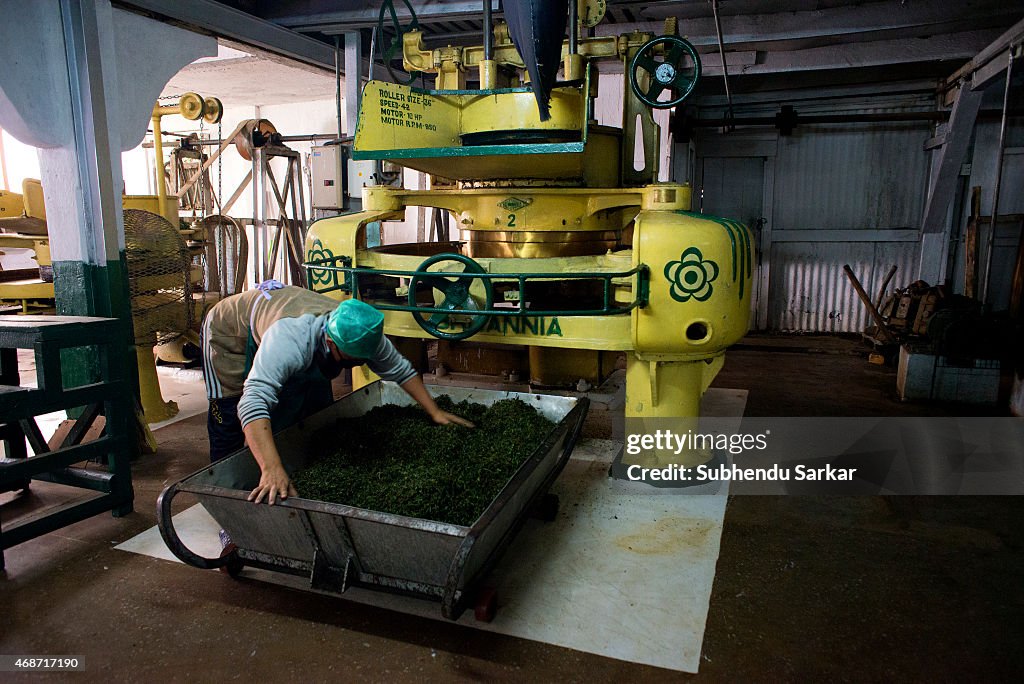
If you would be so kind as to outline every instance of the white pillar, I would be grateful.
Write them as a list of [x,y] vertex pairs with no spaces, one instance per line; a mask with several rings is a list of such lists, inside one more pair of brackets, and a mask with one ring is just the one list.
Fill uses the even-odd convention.
[[145,135],[153,105],[166,83],[179,69],[200,56],[216,55],[216,40],[111,7],[109,0],[62,0],[58,2],[5,3],[0,29],[0,59],[4,64],[4,78],[0,85],[0,125],[21,141],[38,147],[55,273],[69,272],[57,285],[58,310],[62,313],[110,315],[127,302],[111,304],[107,267],[114,264],[117,276],[122,276],[120,262],[124,244],[121,204],[122,181],[120,153],[138,145]]

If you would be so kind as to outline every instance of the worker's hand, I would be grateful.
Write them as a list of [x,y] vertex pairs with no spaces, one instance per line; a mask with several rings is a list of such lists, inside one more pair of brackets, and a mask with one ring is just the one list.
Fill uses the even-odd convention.
[[275,504],[279,496],[282,501],[289,496],[298,496],[295,488],[283,467],[265,469],[261,475],[260,484],[248,495],[248,500],[261,503],[265,496],[270,505]]
[[436,413],[432,414],[431,417],[435,424],[440,425],[456,424],[469,428],[474,428],[475,426],[472,422],[459,416],[439,409]]

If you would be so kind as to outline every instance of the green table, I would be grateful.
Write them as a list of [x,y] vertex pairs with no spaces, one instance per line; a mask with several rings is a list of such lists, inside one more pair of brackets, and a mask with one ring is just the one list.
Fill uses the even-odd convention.
[[[0,569],[4,568],[4,549],[105,511],[112,511],[116,517],[132,512],[133,493],[129,461],[137,449],[136,440],[129,434],[135,393],[125,380],[125,359],[130,350],[124,322],[117,319],[65,316],[28,315],[24,316],[0,316],[0,444],[4,449],[0,464],[0,492],[26,488],[33,479],[95,491],[98,495],[58,506],[6,528],[0,522]],[[63,387],[61,350],[77,347],[92,347],[98,361],[98,376],[93,382],[75,387]],[[82,409],[81,415],[62,441],[51,448],[43,437],[35,420],[36,416],[67,409]],[[17,349],[34,350],[38,387],[21,386],[17,358]],[[84,442],[90,427],[101,414],[106,422],[100,436]],[[88,461],[107,464],[105,470],[69,467]],[[32,453],[26,447],[26,438]]]

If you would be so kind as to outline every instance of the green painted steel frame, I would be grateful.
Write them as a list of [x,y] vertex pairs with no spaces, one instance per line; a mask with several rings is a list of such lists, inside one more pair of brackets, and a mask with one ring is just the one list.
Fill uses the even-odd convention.
[[[4,568],[4,549],[105,511],[112,511],[116,517],[133,511],[133,489],[131,479],[130,460],[138,448],[130,429],[134,408],[123,359],[127,336],[125,321],[108,318],[45,316],[0,316],[0,439],[5,445],[6,458],[0,459],[0,491],[17,488],[32,478],[98,492],[99,496],[62,505],[9,527],[0,529],[0,569]],[[34,417],[57,410],[101,403],[106,421],[105,434],[93,441],[50,449],[35,426]],[[62,373],[62,351],[84,347],[96,347],[98,382],[67,388]],[[36,361],[38,388],[20,387],[16,349],[33,349]],[[71,465],[92,459],[107,459],[107,471],[71,469]],[[33,447],[34,455],[28,457],[25,446],[26,436]]]
[[[555,143],[530,143],[495,145],[455,146],[436,148],[421,148],[359,151],[353,146],[352,159],[357,161],[407,159],[468,157],[514,155],[562,154],[583,154],[588,140],[589,127],[588,123],[593,115],[591,99],[588,95],[591,76],[590,66],[588,63],[585,78],[578,82],[563,82],[555,87],[577,87],[585,101],[585,106],[579,141]],[[514,93],[531,93],[531,89],[527,87],[490,89],[434,90],[412,87],[412,92],[422,95],[433,96],[490,96]]]
[[[645,308],[649,297],[649,269],[644,263],[624,272],[540,273],[479,273],[416,271],[385,269],[370,269],[351,266],[351,259],[347,257],[335,257],[306,262],[304,266],[310,273],[310,282],[315,282],[311,271],[326,271],[334,274],[332,286],[316,290],[322,293],[337,291],[359,294],[359,276],[364,275],[395,277],[455,277],[494,281],[518,281],[519,302],[525,301],[525,287],[528,280],[593,280],[598,279],[603,281],[603,307],[599,309],[581,310],[545,310],[525,309],[521,307],[496,309],[447,309],[391,304],[373,304],[380,310],[411,312],[415,311],[423,314],[449,314],[519,316],[595,316],[627,314],[636,308]],[[611,302],[612,279],[636,277],[636,297],[627,306],[613,306]],[[344,274],[342,279],[337,278],[339,273]]]

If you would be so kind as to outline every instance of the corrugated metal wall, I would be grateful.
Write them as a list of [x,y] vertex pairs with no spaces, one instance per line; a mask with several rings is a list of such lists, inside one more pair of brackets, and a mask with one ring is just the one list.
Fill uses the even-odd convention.
[[[782,330],[857,332],[867,327],[870,318],[841,267],[848,263],[873,298],[890,266],[899,267],[893,285],[907,284],[917,278],[918,241],[871,241],[875,231],[918,230],[927,186],[928,159],[923,147],[931,132],[928,124],[863,124],[807,126],[779,140],[774,193],[773,231],[809,231],[807,242],[772,242],[769,287],[769,329]],[[815,241],[815,230],[847,230],[854,239],[827,242]],[[902,108],[860,109],[867,112],[898,111]]]
[[869,317],[843,270],[843,265],[848,264],[873,300],[889,268],[894,264],[899,267],[892,284],[904,285],[916,279],[918,252],[918,242],[780,242],[773,245],[770,264],[769,297],[769,329],[824,332],[860,332],[869,324]]
[[924,203],[928,162],[923,146],[930,134],[927,124],[849,124],[842,126],[823,125],[799,127],[792,136],[779,138],[776,171],[774,227],[780,230],[811,230],[904,229],[919,226]]
[[[768,252],[767,329],[824,332],[859,332],[868,325],[868,316],[841,268],[848,263],[873,299],[889,266],[899,266],[892,285],[903,285],[917,279],[919,242],[909,231],[918,231],[924,204],[929,164],[923,145],[932,133],[927,123],[868,123],[856,124],[799,126],[791,136],[779,136],[774,157],[764,157],[775,166],[772,196],[764,201],[772,243]],[[932,108],[923,96],[888,97],[884,101],[852,103],[801,103],[796,106],[801,114],[911,111]],[[743,150],[726,152],[728,135],[709,130],[698,139],[697,155],[708,160],[721,153],[739,157]],[[743,115],[768,115],[777,111],[777,105],[743,109]]]

